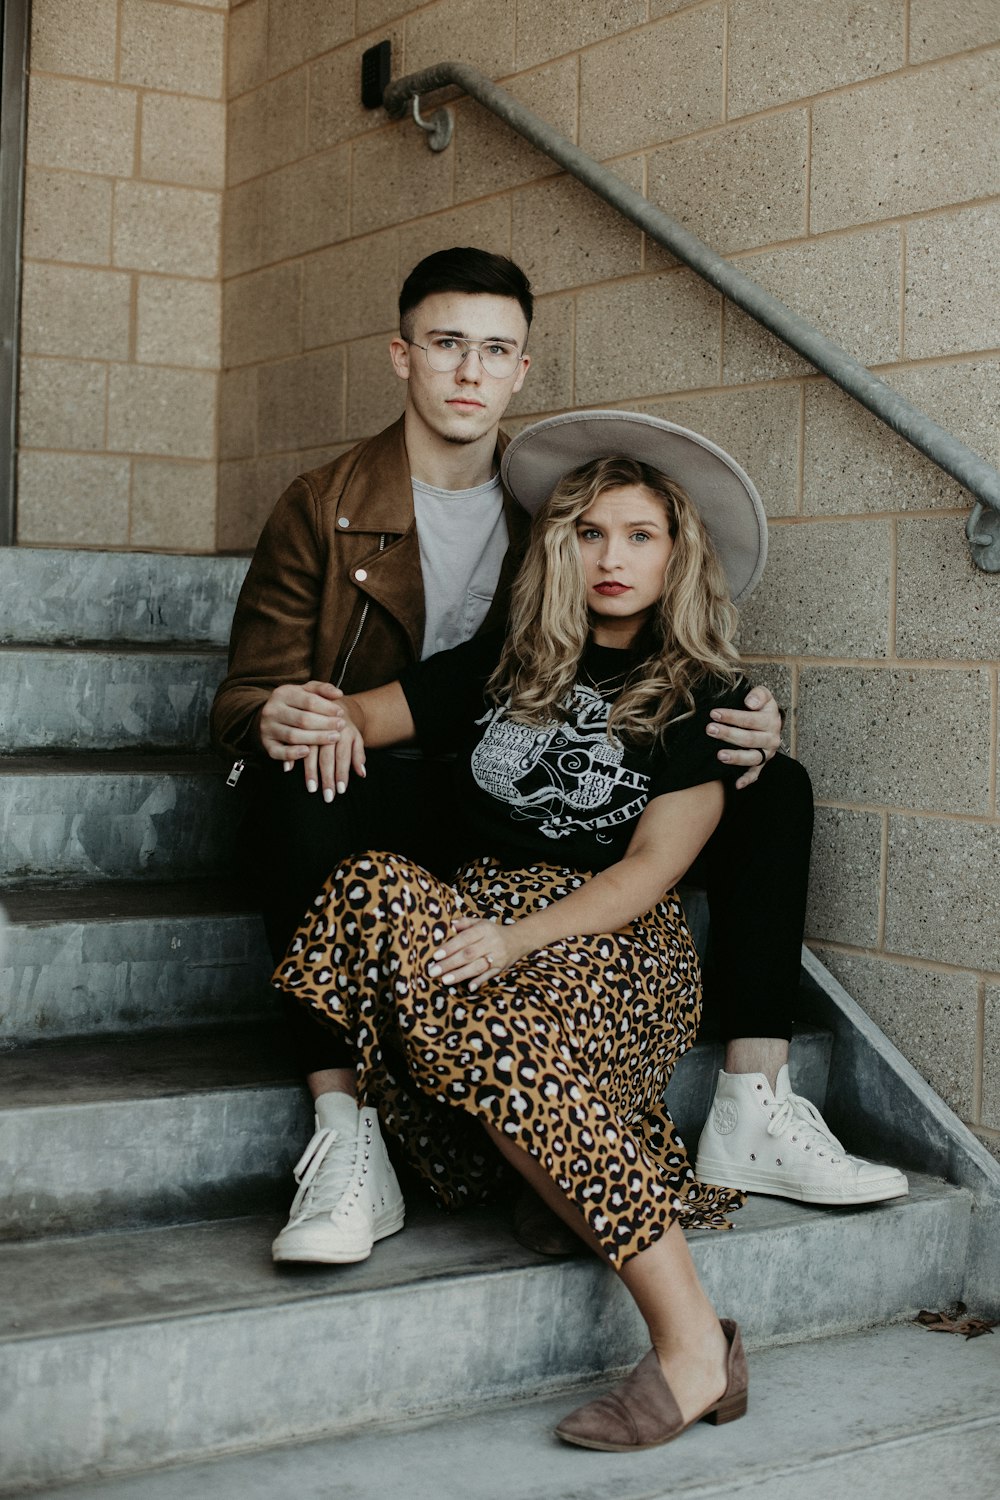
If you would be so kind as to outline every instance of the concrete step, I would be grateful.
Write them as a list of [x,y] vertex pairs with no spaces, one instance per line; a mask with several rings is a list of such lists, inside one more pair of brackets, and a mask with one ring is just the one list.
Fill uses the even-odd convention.
[[179,642],[226,645],[237,594],[249,563],[246,557],[206,557],[19,547],[0,549],[0,642],[24,643],[109,642]]
[[[366,1426],[466,1411],[480,1403],[549,1393],[634,1362],[645,1345],[644,1328],[615,1274],[588,1256],[549,1263],[517,1246],[500,1216],[483,1210],[452,1218],[429,1210],[413,1213],[406,1231],[379,1244],[369,1261],[352,1267],[276,1269],[268,1245],[280,1219],[238,1221],[0,1248],[0,1282],[4,1287],[0,1365],[0,1447],[8,1491],[357,1430]],[[848,1212],[810,1208],[777,1200],[751,1199],[731,1233],[697,1232],[689,1240],[700,1275],[719,1310],[740,1320],[751,1349],[909,1317],[921,1307],[943,1307],[959,1293],[972,1195],[928,1179],[915,1179],[910,1198]],[[799,1440],[802,1418],[838,1396],[837,1382],[799,1375],[778,1388],[785,1437]],[[470,1474],[462,1471],[436,1494],[513,1494],[507,1469],[480,1448]],[[618,1493],[603,1477],[619,1470],[591,1454],[593,1488],[566,1489],[576,1496]],[[377,1482],[341,1487],[336,1469],[324,1494],[380,1494]],[[875,1381],[868,1402],[859,1390],[860,1421],[871,1423],[880,1388]],[[686,1441],[687,1450],[724,1439],[701,1428]],[[752,1426],[734,1427],[733,1456],[741,1454]],[[933,1400],[948,1403],[948,1382],[934,1381]]]
[[85,749],[91,751],[123,749],[196,750],[208,747],[208,718],[215,690],[225,673],[227,660],[221,651],[89,649],[74,648],[0,647],[0,755]]
[[[311,1110],[287,1049],[282,1024],[250,1024],[234,1027],[22,1046],[0,1057],[0,1239],[223,1216],[286,1207],[293,1189],[289,1171],[311,1134]],[[679,1126],[694,1148],[711,1096],[721,1049],[701,1045],[681,1060],[666,1097]],[[829,1058],[829,1037],[809,1032],[795,1041],[793,1065],[797,1085],[822,1103]]]
[[854,1495],[876,1500],[938,1500],[945,1491],[969,1500],[995,1500],[1000,1462],[1000,1339],[984,1337],[972,1342],[938,1338],[908,1324],[759,1351],[751,1360],[750,1410],[742,1422],[714,1429],[698,1425],[670,1447],[632,1454],[598,1454],[568,1447],[551,1438],[552,1428],[583,1393],[482,1409],[450,1420],[375,1431],[59,1490],[66,1500],[228,1500],[237,1495],[243,1500],[343,1500],[368,1494],[384,1500],[592,1500],[663,1500],[680,1495],[745,1497],[749,1500],[840,1500]]
[[244,1021],[273,1013],[273,995],[267,983],[270,962],[261,924],[238,889],[222,881],[163,883],[151,882],[60,887],[34,885],[2,893],[9,923],[0,967],[0,1046],[70,1037]]
[[193,755],[133,755],[122,752],[71,757],[23,756],[0,760],[0,881],[166,880],[222,875],[231,864],[236,815],[219,766],[213,757]]

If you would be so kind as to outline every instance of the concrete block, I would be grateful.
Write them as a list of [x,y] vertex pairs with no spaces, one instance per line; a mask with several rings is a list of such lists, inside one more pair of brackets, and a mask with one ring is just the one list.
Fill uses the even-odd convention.
[[117,266],[166,273],[184,272],[187,276],[213,278],[218,274],[221,231],[221,197],[219,193],[131,182],[118,182],[115,187],[114,262]]
[[55,759],[9,760],[0,770],[0,877],[27,882],[184,879],[217,875],[228,869],[234,852],[231,801],[216,763],[183,756],[95,757],[92,764],[69,771]]
[[129,461],[95,454],[90,455],[23,451],[18,457],[18,500],[17,533],[20,544],[40,543],[93,546],[111,546],[127,544],[129,507]]
[[143,96],[141,123],[141,175],[148,179],[203,188],[223,188],[225,181],[225,104],[185,97],[150,93]]
[[[362,1266],[276,1277],[265,1249],[278,1220],[56,1242],[27,1257],[11,1246],[3,1258],[18,1275],[16,1307],[34,1311],[8,1345],[3,1397],[11,1403],[4,1431],[11,1482],[34,1484],[96,1473],[109,1483],[109,1454],[117,1471],[285,1441],[297,1452],[308,1435],[337,1433],[340,1445],[357,1428],[471,1408],[529,1392],[535,1396],[634,1362],[645,1345],[642,1325],[619,1279],[590,1257],[546,1265],[515,1245],[497,1215],[468,1214],[458,1221],[424,1213]],[[912,1200],[847,1214],[755,1201],[741,1211],[745,1224],[734,1234],[699,1233],[690,1244],[706,1290],[740,1318],[751,1347],[908,1316],[919,1306],[944,1306],[953,1297],[968,1230],[969,1196],[915,1184]],[[216,1372],[198,1403],[171,1405],[172,1423],[162,1421],[170,1392],[186,1388],[193,1368]],[[862,1444],[885,1377],[879,1372],[860,1397],[856,1443]],[[726,1488],[745,1461],[746,1438],[737,1429],[719,1481]],[[786,1386],[800,1391],[815,1377],[816,1352],[810,1347]],[[470,1462],[479,1500],[495,1491],[496,1469]],[[976,1411],[994,1412],[993,1381],[974,1381]],[[517,1445],[551,1449],[550,1417]],[[646,1495],[662,1492],[662,1455],[647,1467]],[[848,1378],[840,1364],[821,1377],[825,1389],[838,1390]],[[845,1420],[841,1410],[819,1441],[828,1453]],[[705,1481],[704,1454],[696,1443],[689,1476]],[[227,1266],[227,1306],[218,1303],[218,1265]],[[503,1337],[469,1340],[468,1329],[503,1329]],[[774,1448],[770,1433],[753,1472],[758,1478]],[[543,1469],[532,1500],[555,1494]],[[74,1297],[72,1308],[53,1307],[52,1288]],[[587,1461],[570,1493],[583,1493],[593,1462]],[[852,1266],[851,1277],[817,1273],[817,1267]],[[401,1357],[387,1364],[383,1353],[391,1340]],[[802,1449],[801,1422],[788,1458]],[[894,1348],[891,1368],[909,1362]],[[439,1483],[442,1447],[433,1441]],[[630,1470],[648,1456],[628,1454]],[[776,1431],[788,1436],[787,1413]]]
[[572,177],[564,177],[516,192],[513,199],[512,243],[517,247],[517,260],[527,274],[536,293],[566,290],[639,272],[642,267],[642,236],[639,230]]
[[136,353],[138,361],[148,364],[165,364],[217,370],[221,359],[221,288],[218,283],[159,277],[140,276],[138,283]]
[[333,349],[263,366],[259,371],[258,396],[258,445],[262,454],[339,441],[343,436],[343,413],[345,362],[344,349]]
[[[462,100],[456,112],[455,154],[455,195],[459,202],[488,192],[497,192],[559,171],[558,165],[514,132],[501,126],[494,115],[471,99]],[[578,64],[575,55],[548,66],[504,81],[504,88],[568,139],[576,140]]]
[[[1000,1131],[1000,983],[986,983],[985,989],[983,1052],[982,1122],[989,1128]],[[993,1142],[992,1147],[994,1154],[1000,1158],[999,1142]]]
[[922,817],[891,816],[889,830],[885,948],[893,952],[968,968],[1000,972],[1000,928],[996,921],[995,877],[1000,857],[1000,826]]
[[118,9],[117,0],[34,0],[31,9],[30,57],[32,70],[81,76],[112,81],[115,76]]
[[256,453],[257,387],[258,372],[254,367],[221,372],[219,382],[219,456],[221,460],[252,457]]
[[517,15],[517,59],[519,67],[525,68],[564,54],[574,52],[644,23],[648,19],[644,0],[612,0],[603,6],[581,8],[570,0],[519,0]]
[[214,693],[225,672],[225,660],[217,653],[140,653],[0,647],[0,755],[24,754],[37,751],[135,749],[192,750],[208,748],[208,715]]
[[109,371],[108,446],[110,450],[152,455],[209,459],[214,458],[217,379],[215,372],[134,366],[115,366]]
[[221,98],[224,70],[225,22],[223,16],[151,0],[123,0],[121,14],[120,76],[125,83],[217,99]]
[[250,551],[255,546],[264,523],[278,498],[303,468],[300,453],[293,451],[222,464],[220,470],[218,513],[218,545],[220,549]]
[[781,655],[885,657],[888,650],[890,558],[890,526],[886,521],[777,524],[770,529],[768,561],[762,580],[741,613],[741,639],[744,649],[752,653]]
[[360,138],[353,147],[352,196],[352,233],[360,235],[449,207],[452,201],[451,164],[447,153],[430,153],[423,139],[423,132],[409,132],[393,126]]
[[498,198],[486,202],[437,213],[407,226],[400,232],[399,249],[399,276],[400,282],[421,259],[437,250],[459,245],[473,245],[507,256],[511,255],[511,208],[509,198]]
[[273,74],[281,73],[350,39],[354,30],[351,6],[330,5],[324,0],[268,0],[268,63]]
[[333,247],[309,258],[305,263],[304,275],[303,336],[307,349],[381,332],[390,334],[396,329],[399,245],[398,233],[394,229],[364,239]]
[[990,809],[990,753],[993,710],[989,671],[950,670],[898,671],[881,668],[820,668],[804,666],[799,675],[797,752],[812,772],[816,795],[821,800],[874,803],[940,812],[986,815]]
[[809,898],[805,928],[807,940],[831,940],[860,947],[874,947],[878,940],[879,896],[881,877],[882,816],[876,813],[817,807],[809,887]]
[[1000,17],[990,0],[956,0],[944,11],[934,0],[910,0],[910,61],[924,61],[970,48],[1000,41]]
[[653,414],[707,436],[733,456],[749,474],[759,490],[767,516],[791,516],[797,512],[800,386],[774,384],[756,389],[721,391],[634,403],[632,408]]
[[513,72],[515,67],[515,27],[518,16],[517,0],[493,0],[486,18],[478,0],[440,0],[436,5],[409,14],[406,24],[406,64],[408,70],[427,67],[445,57],[456,56],[493,79]]
[[[363,36],[356,42],[342,46],[310,65],[308,97],[308,142],[312,150],[323,149],[345,142],[373,129],[384,127],[385,117],[381,110],[368,110],[360,104],[361,53],[374,43],[372,36]],[[403,30],[402,25],[381,30],[377,40],[389,40],[393,59],[403,55]]]
[[[867,231],[766,254],[740,257],[739,268],[865,364],[874,365],[898,358],[900,350],[900,231],[892,227]],[[724,382],[735,383],[813,372],[813,367],[733,305],[726,305]]]
[[[156,902],[167,905],[162,889],[153,887],[142,915],[122,915],[120,907],[135,908],[127,893],[106,894],[102,914],[66,911],[65,893],[41,920],[11,922],[0,976],[6,1001],[0,1024],[0,1038],[6,1046],[84,1035],[91,1037],[195,1026],[245,1023],[274,1013],[273,992],[267,984],[269,961],[259,917],[236,911],[198,915],[197,898],[189,899],[191,911],[160,911]],[[100,909],[102,886],[95,903]]]
[[132,545],[152,549],[160,548],[180,552],[213,551],[215,546],[217,477],[215,464],[135,459],[133,470],[130,540]]
[[385,336],[356,341],[347,346],[346,438],[356,441],[376,433],[399,416],[403,408],[405,392],[403,384],[396,375],[390,361]]
[[409,0],[357,0],[357,28],[359,32],[366,32],[399,15],[409,7]]
[[132,90],[35,74],[30,80],[26,156],[29,164],[85,172],[131,176],[134,161],[137,96]]
[[230,12],[227,39],[227,76],[228,96],[232,99],[264,82],[267,74],[267,0],[250,0]]
[[302,266],[294,263],[263,270],[225,283],[223,289],[223,360],[226,368],[277,358],[298,352],[301,348],[300,311]]
[[111,255],[112,184],[98,177],[29,168],[26,175],[24,219],[24,255],[29,258],[109,266]]
[[898,656],[925,659],[991,660],[1000,658],[1000,576],[981,572],[972,561],[960,517],[903,520],[898,524],[896,624],[896,649]]
[[261,180],[254,180],[226,189],[223,200],[222,270],[224,278],[259,268],[263,262],[262,219],[263,184]]
[[930,971],[881,957],[848,953],[816,946],[816,954],[896,1046],[900,1047],[925,1079],[953,1110],[967,1118],[973,1117],[978,1023],[978,981],[975,975],[959,972]]
[[227,160],[227,184],[232,185],[301,158],[306,150],[307,69],[301,68],[268,83],[264,86],[233,101],[228,113]]
[[549,296],[537,298],[528,346],[532,362],[525,385],[514,397],[508,409],[510,413],[532,412],[537,413],[563,411],[573,406],[573,347],[575,312],[575,299],[570,296]]
[[101,360],[129,358],[131,278],[119,272],[27,263],[23,267],[21,310],[21,337],[23,352]]
[[732,117],[800,99],[901,67],[905,60],[904,12],[896,0],[866,0],[861,6],[850,0],[828,0],[804,21],[801,0],[741,0],[730,16],[729,43],[729,113]]
[[904,348],[907,357],[914,358],[993,347],[1000,343],[1000,312],[992,295],[1000,270],[1000,205],[988,205],[911,224],[907,230],[907,250]]
[[266,261],[278,261],[335,243],[348,235],[350,158],[349,147],[341,147],[293,164],[267,176],[263,182],[262,247]]
[[615,405],[670,390],[716,385],[718,380],[720,319],[718,295],[690,272],[673,272],[628,283],[597,288],[581,293],[577,300],[576,396],[577,405]]
[[[227,645],[235,601],[248,565],[246,558],[164,557],[139,553],[108,553],[23,547],[0,549],[0,641],[22,643],[141,642]],[[30,614],[22,608],[25,597],[33,600]]]
[[806,228],[805,186],[808,116],[798,108],[673,144],[650,153],[648,198],[722,254],[801,236]]
[[22,359],[18,403],[19,443],[25,448],[65,448],[73,450],[99,450],[104,448],[106,404],[106,365],[95,362],[29,358]]
[[[803,502],[806,513],[834,513],[883,512],[940,507],[960,508],[968,504],[967,491],[903,439],[827,380],[806,385]],[[1000,458],[1000,445],[991,415],[1000,405],[1000,361],[974,361],[888,372],[888,383],[956,436],[995,462]]]
[[582,54],[580,93],[580,146],[599,159],[663,143],[721,122],[723,115],[723,53],[725,6],[713,3],[669,18],[657,24],[608,41]]
[[[990,132],[982,130],[982,122],[1000,107],[1000,53],[988,53],[881,81],[865,88],[817,101],[813,107],[810,226],[814,233],[954,204],[1000,192],[1000,167]],[[872,142],[863,173],[858,171],[853,148],[859,140]]]

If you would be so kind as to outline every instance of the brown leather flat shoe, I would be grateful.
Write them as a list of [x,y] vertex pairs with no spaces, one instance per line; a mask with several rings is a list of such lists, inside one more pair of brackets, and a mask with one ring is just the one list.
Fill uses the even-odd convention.
[[662,1445],[676,1438],[696,1421],[705,1420],[717,1425],[743,1417],[747,1409],[748,1371],[739,1328],[731,1319],[719,1321],[729,1344],[726,1390],[716,1403],[685,1424],[669,1386],[664,1378],[655,1351],[651,1350],[633,1371],[609,1393],[571,1412],[555,1429],[556,1435],[567,1443],[605,1451],[636,1451]]
[[520,1191],[513,1208],[512,1229],[515,1239],[526,1248],[549,1257],[561,1257],[583,1254],[587,1248],[582,1241],[526,1184]]

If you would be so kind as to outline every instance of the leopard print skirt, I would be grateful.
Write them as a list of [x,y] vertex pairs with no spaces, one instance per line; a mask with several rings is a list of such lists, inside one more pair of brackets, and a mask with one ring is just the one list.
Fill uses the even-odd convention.
[[657,907],[615,933],[563,939],[518,961],[474,992],[429,978],[433,952],[449,934],[452,917],[471,914],[506,922],[558,900],[586,881],[581,874],[543,863],[511,871],[486,858],[468,865],[450,886],[402,856],[370,852],[342,863],[316,897],[272,980],[326,1022],[347,1029],[358,1051],[359,1095],[378,1109],[383,1126],[444,1207],[452,1209],[493,1198],[510,1172],[481,1127],[487,1123],[529,1153],[584,1216],[609,1258],[619,1266],[660,1238],[676,1217],[687,1228],[728,1228],[727,1216],[744,1201],[741,1192],[699,1184],[662,1101],[676,1059],[694,1043],[701,1002],[700,968],[680,903],[672,892]]

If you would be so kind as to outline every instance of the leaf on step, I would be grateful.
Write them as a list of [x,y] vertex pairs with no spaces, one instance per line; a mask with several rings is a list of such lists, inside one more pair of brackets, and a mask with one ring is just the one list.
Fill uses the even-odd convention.
[[991,1333],[994,1327],[1000,1325],[1000,1320],[991,1320],[967,1316],[968,1310],[965,1304],[959,1300],[949,1311],[941,1310],[937,1311],[921,1310],[912,1321],[930,1330],[961,1335],[967,1340]]

